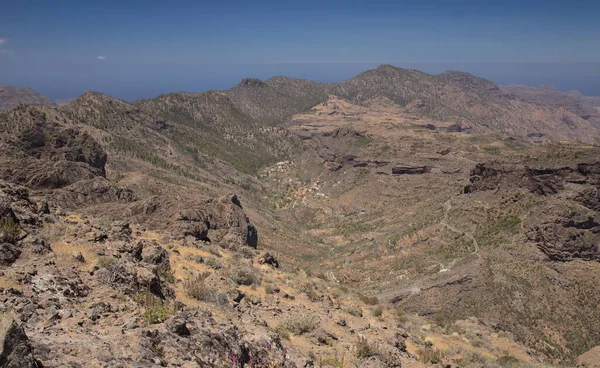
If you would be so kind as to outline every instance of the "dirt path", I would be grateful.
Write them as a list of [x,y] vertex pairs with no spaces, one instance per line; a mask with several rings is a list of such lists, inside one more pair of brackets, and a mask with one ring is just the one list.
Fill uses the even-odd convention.
[[[475,238],[471,235],[449,224],[448,221],[449,213],[452,208],[451,199],[449,199],[443,204],[445,212],[443,218],[439,224],[453,232],[458,233],[466,237],[473,243],[474,250],[471,254],[476,254],[479,258],[479,246]],[[421,287],[417,284],[413,284],[413,285],[399,289],[394,289],[377,294],[376,296],[381,299],[386,299],[404,295],[411,295],[419,293],[422,291]],[[447,267],[440,265],[440,272],[449,272],[459,258],[457,258],[450,263]]]
[[479,246],[476,240],[472,235],[460,230],[453,226],[448,223],[448,219],[449,213],[452,208],[451,199],[448,199],[444,204],[445,213],[443,218],[440,222],[441,225],[454,232],[460,234],[464,236],[472,242],[474,247],[474,252],[471,254],[478,254],[479,250]]

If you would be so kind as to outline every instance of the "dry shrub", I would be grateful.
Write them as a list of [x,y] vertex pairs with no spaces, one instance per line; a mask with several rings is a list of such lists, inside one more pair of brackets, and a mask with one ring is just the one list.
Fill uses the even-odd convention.
[[297,335],[301,335],[305,333],[313,331],[318,325],[319,321],[318,317],[314,314],[310,313],[299,313],[289,317],[283,321],[282,326],[286,328],[289,331]]
[[421,351],[420,356],[420,360],[424,363],[438,364],[442,363],[442,362],[444,358],[444,353],[438,349],[436,348],[431,347],[427,347]]
[[381,317],[383,313],[383,310],[381,306],[376,306],[372,312],[372,315],[375,317]]
[[213,301],[215,297],[215,292],[212,288],[208,287],[205,283],[206,278],[211,275],[209,272],[202,272],[186,280],[183,285],[186,295],[197,300],[204,301]]
[[359,299],[364,303],[368,305],[375,305],[379,304],[379,300],[377,297],[373,296],[371,297],[360,294],[358,294]]
[[13,219],[9,217],[5,217],[0,220],[0,230],[4,235],[4,240],[10,243],[15,242],[21,232],[21,230],[19,226]]
[[313,302],[317,301],[319,300],[319,296],[317,292],[316,291],[316,286],[314,283],[310,282],[304,282],[299,285],[298,290],[307,294],[308,298]]
[[231,276],[232,280],[239,285],[245,285],[249,286],[255,284],[259,284],[260,280],[255,270],[251,268],[243,268],[239,269],[236,269]]
[[369,343],[369,341],[364,337],[359,336],[355,345],[356,351],[356,356],[360,359],[362,359],[377,355],[377,347],[373,344]]
[[350,306],[346,308],[343,310],[347,313],[356,317],[363,317],[363,313],[362,308],[361,308],[357,306]]

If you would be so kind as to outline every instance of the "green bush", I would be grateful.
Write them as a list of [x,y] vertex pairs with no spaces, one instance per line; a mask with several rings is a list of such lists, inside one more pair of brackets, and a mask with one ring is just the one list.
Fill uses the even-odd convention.
[[145,311],[141,317],[147,324],[151,324],[162,323],[172,315],[172,311],[163,305],[156,305],[149,308]]
[[274,331],[277,336],[281,339],[286,340],[290,340],[290,331],[284,326],[285,325],[279,324],[275,327]]

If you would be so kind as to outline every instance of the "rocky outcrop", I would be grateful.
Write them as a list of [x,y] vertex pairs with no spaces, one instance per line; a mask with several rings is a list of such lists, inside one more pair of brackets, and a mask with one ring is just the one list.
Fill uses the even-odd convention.
[[131,204],[127,216],[133,216],[138,220],[169,231],[176,238],[192,237],[198,240],[213,243],[229,249],[236,249],[242,246],[257,247],[258,243],[258,234],[256,229],[249,221],[237,196],[233,194],[203,201],[194,200],[184,201],[176,201],[162,199],[154,197]]
[[59,189],[53,192],[49,197],[52,202],[58,204],[64,208],[74,209],[101,203],[129,203],[134,202],[137,198],[133,191],[119,187],[103,177],[94,177],[96,178],[78,181],[70,185]]
[[0,367],[13,368],[38,368],[42,367],[41,363],[36,360],[34,356],[34,351],[22,325],[18,325],[12,317],[4,316],[0,321],[0,345],[1,349],[0,356]]
[[78,181],[105,175],[106,154],[97,142],[87,134],[75,128],[62,125],[58,116],[51,117],[51,112],[38,107],[27,107],[25,108],[12,110],[5,120],[0,120],[0,178],[13,182],[25,185],[31,188],[60,188],[74,183]]
[[244,78],[239,84],[240,87],[260,87],[264,85],[264,82],[259,79],[255,78]]
[[0,180],[0,264],[4,265],[8,265],[12,263],[20,256],[24,241],[28,232],[35,228],[38,223],[38,209],[36,204],[30,200],[28,190],[21,186],[10,184]]
[[260,265],[261,264],[266,264],[270,265],[275,268],[279,268],[280,266],[279,262],[276,257],[272,254],[268,252],[266,252],[259,260]]
[[392,168],[392,174],[395,175],[407,175],[422,174],[430,172],[430,167],[428,166],[396,166]]
[[578,259],[600,261],[600,251],[598,248],[600,244],[600,215],[591,211],[576,210],[572,210],[554,217],[550,209],[545,215],[550,219],[544,220],[540,225],[535,227],[530,237],[534,241],[538,244],[539,249],[543,251],[550,260],[563,262]]
[[523,188],[533,193],[540,195],[550,195],[555,194],[562,190],[569,175],[577,173],[578,169],[568,167],[556,168],[533,168],[509,166],[496,162],[478,163],[475,168],[471,171],[470,184],[465,187],[464,192],[468,193],[480,191],[494,190],[502,188]]

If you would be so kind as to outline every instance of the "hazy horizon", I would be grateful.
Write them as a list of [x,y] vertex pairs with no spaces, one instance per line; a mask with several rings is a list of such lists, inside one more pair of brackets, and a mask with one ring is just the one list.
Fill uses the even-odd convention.
[[[58,75],[0,76],[0,85],[10,85],[21,88],[30,88],[47,96],[53,100],[75,98],[87,91],[97,91],[128,101],[151,98],[164,94],[182,91],[191,92],[203,92],[209,90],[225,90],[234,86],[244,78],[258,78],[263,80],[280,75],[313,80],[325,83],[333,83],[351,78],[364,71],[377,67],[380,63],[287,63],[254,65],[232,64],[193,66],[164,65],[168,75],[155,75],[140,70],[136,73],[118,76],[118,81],[114,82],[115,77],[93,75],[80,77],[65,85],[63,76]],[[587,96],[600,96],[600,63],[388,63],[402,68],[417,69],[430,74],[436,74],[448,70],[457,70],[467,72],[490,80],[499,85],[518,84],[536,87],[543,84],[549,84],[564,92],[576,90]]]

